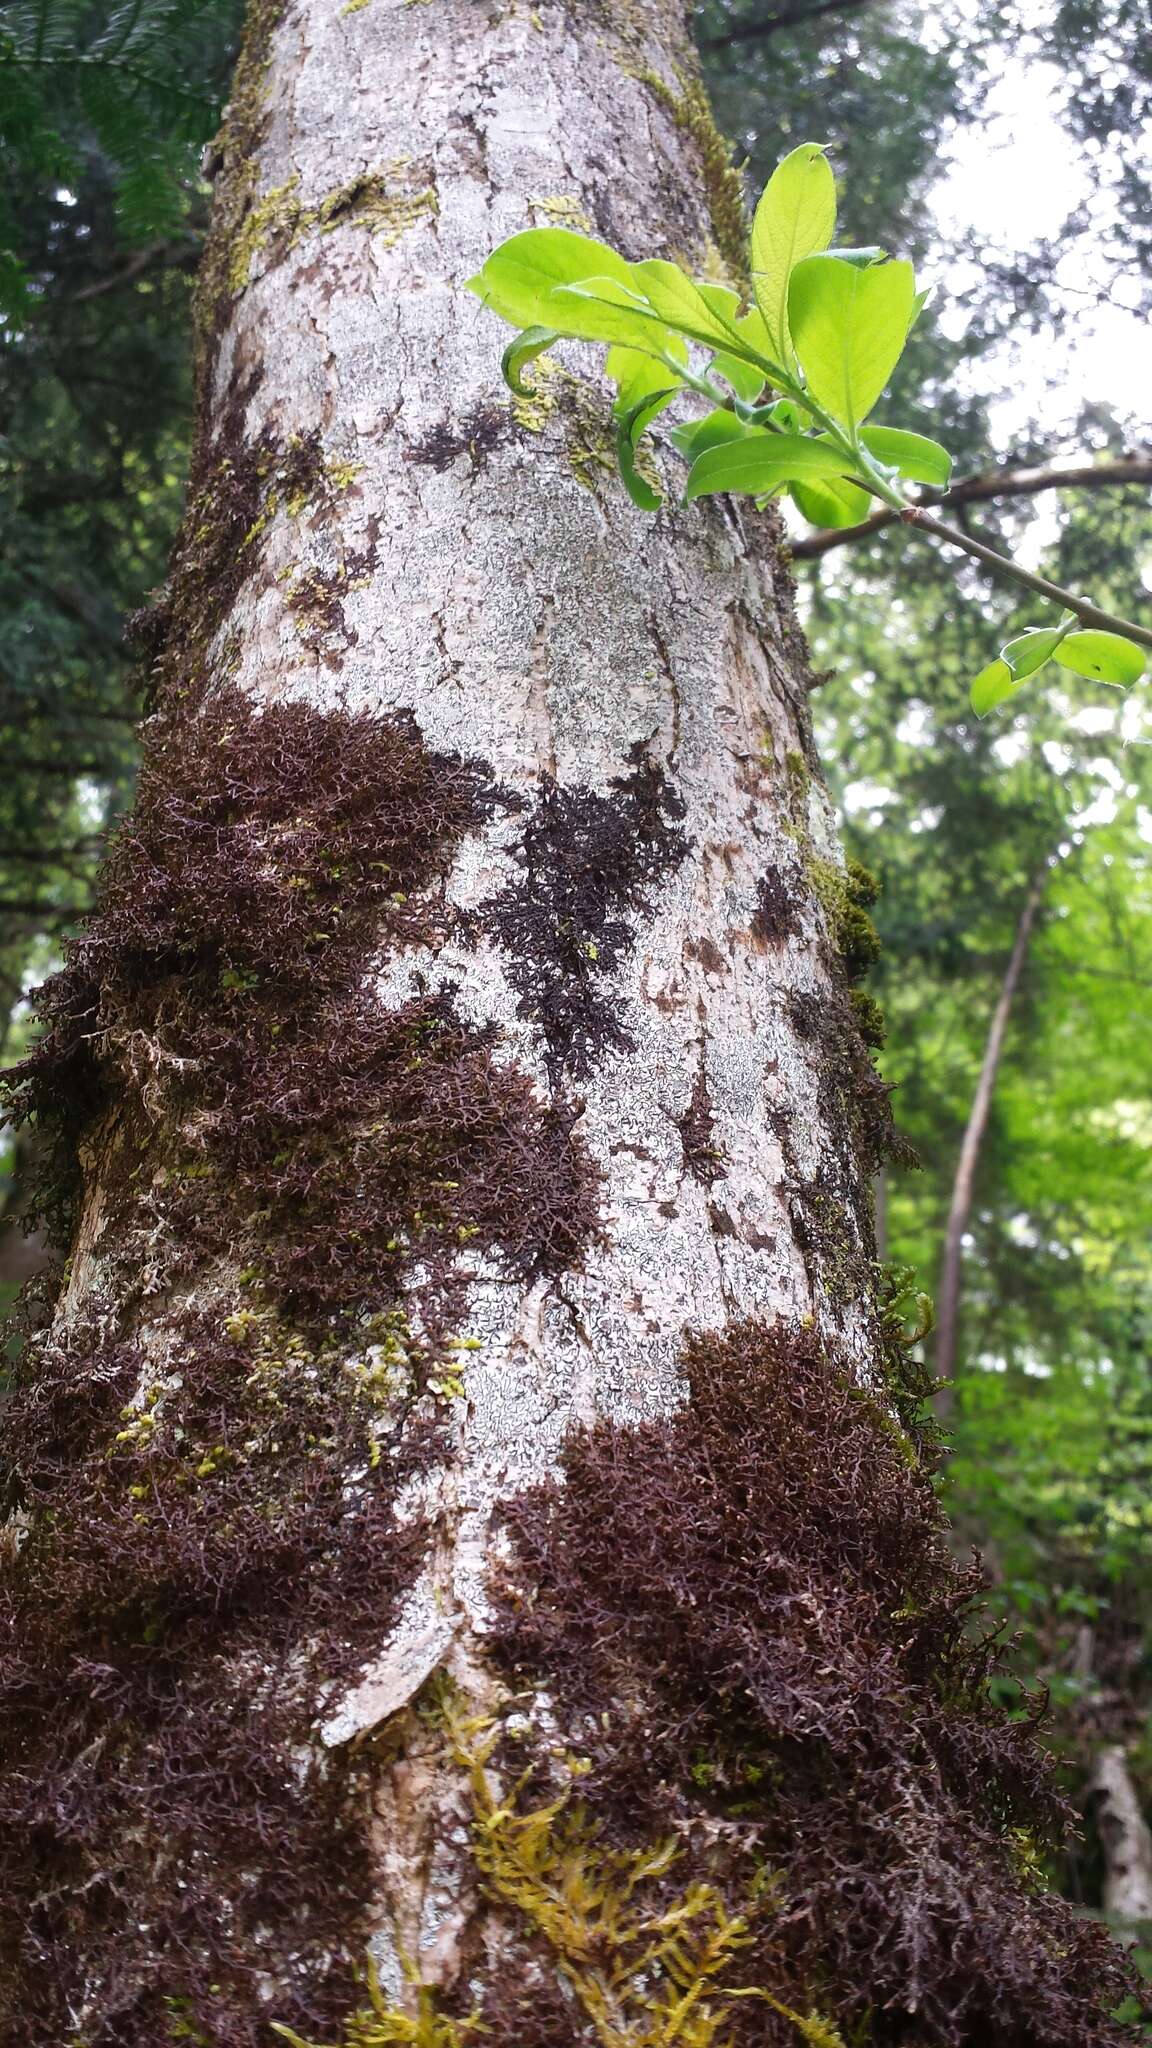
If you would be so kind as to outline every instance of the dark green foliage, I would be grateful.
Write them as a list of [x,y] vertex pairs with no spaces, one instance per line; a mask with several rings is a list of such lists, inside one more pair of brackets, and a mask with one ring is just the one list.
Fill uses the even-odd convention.
[[[511,1507],[512,1560],[502,1581],[499,1653],[513,1683],[543,1683],[559,1705],[567,1738],[592,1764],[583,1788],[591,1813],[633,1842],[677,1833],[704,1858],[709,1837],[725,1842],[734,1887],[764,1864],[781,1874],[783,1905],[745,1955],[745,1981],[831,2013],[848,2038],[934,2048],[1090,2048],[1131,2038],[1105,2015],[1124,1992],[1127,1971],[1100,1929],[1077,1919],[1028,1874],[1033,1839],[1052,1841],[1068,1821],[1030,1727],[1004,1718],[988,1699],[999,1648],[973,1626],[981,1574],[955,1563],[931,1488],[871,1398],[800,1334],[748,1324],[722,1337],[696,1337],[685,1353],[692,1401],[669,1422],[597,1426],[569,1442],[563,1486],[549,1482]],[[748,2006],[748,2041],[789,2042],[794,2034]]]
[[11,146],[0,181],[0,246],[5,260],[0,282],[5,310],[20,317],[35,306],[37,240],[28,220],[28,194],[51,184],[70,186],[83,180],[95,156],[106,166],[121,227],[128,241],[162,237],[186,226],[197,189],[197,153],[216,126],[241,10],[237,0],[134,0],[134,4],[94,5],[91,0],[9,0],[0,23],[0,125]]

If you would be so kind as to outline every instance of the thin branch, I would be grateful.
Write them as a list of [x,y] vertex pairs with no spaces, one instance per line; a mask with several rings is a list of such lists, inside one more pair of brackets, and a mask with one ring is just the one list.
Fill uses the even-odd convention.
[[1152,650],[1152,630],[1096,606],[1063,586],[1027,570],[995,550],[960,533],[957,529],[931,517],[925,510],[912,506],[899,516],[915,530],[925,531],[952,546],[1072,614],[1085,627],[1118,635]]
[[78,304],[89,301],[121,287],[137,278],[170,245],[160,244],[136,252],[116,271],[74,292],[67,297],[65,303]]
[[723,49],[739,44],[768,38],[784,29],[806,26],[810,22],[831,14],[844,14],[860,10],[872,4],[872,0],[820,0],[820,4],[810,7],[789,7],[755,21],[737,26],[721,35],[701,39],[699,46],[704,51]]
[[957,1161],[945,1234],[941,1278],[937,1302],[937,1338],[934,1363],[941,1386],[938,1397],[941,1413],[950,1409],[961,1291],[963,1243],[971,1212],[975,1180],[1012,1008],[1034,923],[1058,855],[1046,858],[1031,884],[1018,921],[1014,941],[989,1028],[981,1068]]
[[[919,502],[937,508],[965,505],[1010,496],[1031,496],[1050,489],[1111,487],[1131,483],[1152,484],[1152,455],[1138,455],[1101,463],[1059,468],[1054,467],[986,472],[961,480],[942,493]],[[868,538],[897,522],[903,515],[886,507],[855,526],[817,531],[789,543],[793,560],[815,559],[840,546]]]

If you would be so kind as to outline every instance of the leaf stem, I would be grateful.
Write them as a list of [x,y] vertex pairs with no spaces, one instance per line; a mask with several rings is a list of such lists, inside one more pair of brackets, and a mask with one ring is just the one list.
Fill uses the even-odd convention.
[[907,505],[900,515],[903,522],[917,530],[929,533],[939,540],[965,553],[1021,586],[1071,611],[1082,626],[1118,634],[1146,648],[1152,649],[1152,631],[1097,606],[1054,582],[1021,567],[1009,558],[942,521],[936,519],[920,507]]

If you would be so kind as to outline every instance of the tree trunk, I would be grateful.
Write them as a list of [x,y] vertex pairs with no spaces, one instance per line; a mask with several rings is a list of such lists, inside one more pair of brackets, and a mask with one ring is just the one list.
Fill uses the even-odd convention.
[[1113,1745],[1100,1750],[1088,1788],[1105,1862],[1103,1901],[1104,1911],[1132,1933],[1152,1919],[1152,1834],[1143,1815],[1122,1745]]
[[942,1386],[936,1402],[942,1411],[951,1405],[951,1381],[955,1365],[960,1306],[964,1240],[970,1217],[977,1169],[988,1122],[1007,1029],[1034,924],[1054,863],[1049,857],[1033,879],[1018,921],[1013,945],[990,1024],[981,1067],[956,1166],[945,1234],[936,1322],[935,1371]]
[[170,587],[144,626],[156,688],[137,813],[112,854],[96,919],[43,999],[46,1035],[15,1088],[57,1142],[46,1206],[80,1203],[56,1326],[29,1349],[12,1433],[23,1541],[6,1596],[3,2041],[266,2043],[273,2021],[330,2040],[351,2016],[365,1952],[379,1973],[357,2044],[463,2042],[472,2010],[504,2045],[835,2041],[825,2003],[851,2028],[890,2004],[896,2039],[1065,2042],[1120,2039],[1097,2014],[1110,1969],[1095,1939],[1018,1882],[1013,1828],[1053,1821],[1042,1768],[1019,1730],[993,1722],[914,1436],[914,1406],[875,1296],[869,1189],[889,1128],[848,981],[864,959],[864,880],[843,868],[808,734],[806,664],[771,518],[717,504],[647,520],[611,481],[604,400],[579,352],[514,406],[497,383],[500,334],[461,284],[501,236],[534,222],[591,223],[626,253],[732,260],[734,181],[699,94],[679,8],[256,3],[221,145],[201,302],[200,437]]

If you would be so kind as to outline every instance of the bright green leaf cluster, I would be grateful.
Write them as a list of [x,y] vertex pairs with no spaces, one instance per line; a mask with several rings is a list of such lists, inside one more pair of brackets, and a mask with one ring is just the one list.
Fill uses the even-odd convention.
[[[606,343],[606,370],[618,393],[613,407],[619,472],[635,504],[654,513],[664,501],[640,462],[641,439],[664,409],[687,394],[707,401],[705,414],[672,426],[666,439],[688,465],[682,502],[718,493],[743,492],[762,502],[786,491],[811,523],[844,529],[864,521],[875,499],[895,512],[909,512],[906,483],[948,488],[952,459],[937,442],[900,429],[865,424],[887,386],[927,295],[916,290],[912,266],[876,248],[835,248],[836,197],[833,174],[823,147],[805,142],[779,164],[757,205],[751,235],[752,307],[727,286],[691,279],[678,265],[658,258],[630,263],[597,239],[562,228],[529,229],[501,244],[467,285],[485,304],[520,330],[502,358],[506,382],[523,397],[525,368],[560,339]],[[1139,647],[1117,634],[1083,630],[1069,613],[1057,627],[1031,629],[1008,644],[972,685],[972,705],[981,716],[1012,695],[1050,660],[1106,683],[1127,684],[1144,672]],[[1008,560],[995,560],[1019,580],[1027,580]]]
[[[691,280],[678,265],[656,258],[629,264],[605,243],[563,228],[532,229],[514,236],[493,253],[469,286],[486,305],[522,330],[504,354],[504,377],[523,396],[522,372],[530,362],[563,337],[609,344],[607,373],[616,385],[617,449],[622,476],[636,503],[655,511],[661,498],[635,466],[640,439],[659,413],[685,390],[711,400],[712,412],[671,438],[690,465],[684,501],[722,491],[743,491],[764,498],[789,488],[805,514],[825,524],[852,524],[865,514],[872,494],[899,505],[898,478],[945,485],[952,466],[945,450],[920,436],[863,425],[892,373],[920,304],[909,263],[889,261],[880,249],[832,249],[836,210],[833,174],[822,148],[805,143],[779,165],[757,208],[751,235],[755,307],[745,309],[729,287]],[[708,351],[709,360],[697,370],[690,361],[690,344]]]
[[1005,644],[998,655],[973,681],[970,694],[973,709],[981,717],[1010,698],[1051,661],[1073,672],[1117,687],[1126,687],[1141,678],[1146,663],[1140,648],[1120,635],[1104,631],[1079,629],[1071,614],[1056,628],[1029,628]]

